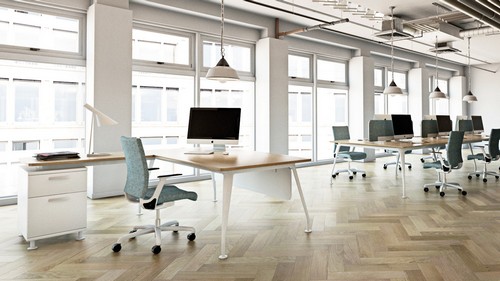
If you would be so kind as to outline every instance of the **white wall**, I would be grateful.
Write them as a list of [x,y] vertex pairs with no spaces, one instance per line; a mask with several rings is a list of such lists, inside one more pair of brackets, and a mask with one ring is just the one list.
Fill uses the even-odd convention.
[[470,115],[481,115],[486,132],[489,132],[493,128],[500,128],[500,115],[499,111],[500,99],[500,64],[495,65],[479,66],[482,68],[489,69],[493,72],[471,67],[471,82],[472,86],[471,89],[474,95],[477,97],[478,101],[474,103],[468,104]]

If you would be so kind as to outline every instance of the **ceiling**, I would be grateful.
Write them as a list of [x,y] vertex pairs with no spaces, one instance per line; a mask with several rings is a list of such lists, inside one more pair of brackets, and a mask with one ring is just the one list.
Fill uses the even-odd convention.
[[[400,20],[402,30],[414,37],[397,37],[393,35],[395,47],[401,48],[435,57],[435,52],[431,51],[437,42],[441,45],[451,46],[455,51],[442,51],[438,52],[440,58],[465,64],[468,64],[468,48],[467,37],[471,37],[470,42],[470,64],[487,68],[491,68],[496,72],[499,66],[493,64],[500,64],[500,30],[475,19],[454,7],[448,4],[456,2],[460,5],[480,6],[476,9],[484,9],[477,1],[490,2],[494,5],[498,5],[499,9],[488,10],[481,14],[483,21],[500,21],[500,0],[421,0],[417,1],[401,0],[380,1],[368,0],[355,0],[351,1],[341,0],[225,0],[224,5],[232,8],[251,11],[260,14],[299,24],[309,27],[327,22],[331,22],[343,18],[348,18],[350,22],[327,26],[328,30],[350,34],[377,42],[390,44],[392,27]],[[497,18],[493,20],[483,18],[490,12]],[[390,6],[394,6],[393,15],[397,20],[392,23]],[[379,36],[384,30],[389,32],[389,36]],[[220,0],[209,0],[214,3]]]

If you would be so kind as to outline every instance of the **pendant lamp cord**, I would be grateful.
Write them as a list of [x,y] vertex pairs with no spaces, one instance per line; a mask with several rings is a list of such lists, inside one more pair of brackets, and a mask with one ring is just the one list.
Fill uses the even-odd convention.
[[470,61],[470,41],[471,37],[469,35],[468,40],[468,81],[469,79],[468,84],[469,94],[471,91],[471,77],[470,68],[471,70]]
[[394,19],[393,12],[394,6],[389,7],[391,8],[391,69],[392,81],[394,81],[394,72],[393,68],[394,62],[393,63],[394,58],[393,43],[394,25]]
[[224,31],[224,0],[221,0],[221,56],[223,57],[225,56],[225,52],[223,43]]
[[438,43],[437,34],[436,37],[436,46],[435,55],[436,63],[435,68],[436,72],[435,77],[435,85],[436,83],[435,87],[438,87],[438,52],[437,47]]

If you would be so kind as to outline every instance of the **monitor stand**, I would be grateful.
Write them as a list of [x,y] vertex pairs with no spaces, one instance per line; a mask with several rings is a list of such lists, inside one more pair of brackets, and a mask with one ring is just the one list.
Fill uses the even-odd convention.
[[213,151],[216,152],[225,152],[226,150],[226,145],[224,144],[213,144]]

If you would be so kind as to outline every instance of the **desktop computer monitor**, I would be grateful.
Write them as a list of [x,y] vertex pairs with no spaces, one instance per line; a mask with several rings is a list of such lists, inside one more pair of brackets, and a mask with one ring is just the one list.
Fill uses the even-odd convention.
[[212,144],[216,147],[220,150],[226,146],[224,145],[238,144],[239,136],[241,112],[241,108],[220,108],[198,107],[190,108],[190,113],[188,126],[187,139],[187,144]]
[[412,120],[411,119],[411,115],[405,114],[392,114],[391,117],[393,127],[394,135],[394,139],[406,139],[411,138],[414,136]]
[[448,136],[449,134],[452,130],[452,122],[449,115],[436,115],[436,117],[438,128],[438,135],[441,136]]
[[479,134],[483,132],[484,132],[483,122],[482,121],[482,117],[480,116],[471,116],[472,121],[473,125],[473,129],[474,133]]

